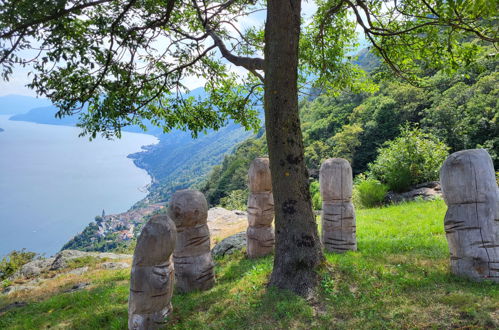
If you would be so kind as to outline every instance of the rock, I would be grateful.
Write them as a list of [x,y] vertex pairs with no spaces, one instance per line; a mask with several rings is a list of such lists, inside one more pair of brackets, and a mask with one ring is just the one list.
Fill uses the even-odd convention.
[[63,250],[56,254],[53,262],[51,265],[50,270],[58,270],[67,267],[67,261],[73,259],[86,256],[89,255],[85,252],[76,250]]
[[357,250],[356,234],[356,223],[355,212],[352,200],[352,193],[353,183],[352,170],[350,164],[346,159],[338,158],[331,158],[323,162],[320,169],[320,190],[323,202],[322,205],[322,241],[326,250],[332,252],[341,253],[347,251],[353,251]]
[[237,210],[228,210],[224,208],[220,207],[213,207],[208,210],[208,215],[207,222],[210,232],[210,238],[212,247],[216,244],[217,240],[236,234],[247,228],[247,213],[243,211]]
[[130,264],[129,264],[125,262],[106,262],[102,264],[101,267],[105,269],[125,269],[130,267]]
[[175,193],[170,200],[168,214],[175,223],[177,231],[177,240],[173,256],[175,271],[175,286],[181,292],[190,292],[196,290],[207,290],[213,287],[215,282],[214,265],[210,251],[210,232],[207,224],[208,208],[206,199],[202,193],[196,190],[180,190]]
[[9,304],[1,308],[0,309],[0,314],[15,308],[18,308],[23,307],[27,305],[27,303],[22,301],[16,301],[16,302]]
[[246,232],[241,232],[234,235],[227,237],[217,244],[215,246],[212,250],[212,255],[215,257],[221,257],[232,254],[237,251],[239,251],[246,246],[247,242]]
[[176,239],[176,231],[174,222],[165,214],[153,216],[146,224],[138,238],[134,254],[130,279],[130,291],[128,311],[128,329],[155,329],[161,326],[172,311],[171,301],[174,283],[174,271],[171,257],[175,247]]
[[82,282],[84,283],[80,283],[73,285],[70,289],[63,291],[67,293],[69,292],[73,292],[78,291],[85,288],[86,287],[90,285],[90,283],[88,282]]
[[50,267],[50,270],[58,270],[67,267],[68,261],[72,259],[90,256],[91,257],[102,259],[129,259],[133,256],[126,254],[105,253],[93,252],[87,252],[75,250],[63,250],[56,254],[55,259],[53,259],[53,262]]
[[15,292],[24,291],[29,291],[33,290],[37,288],[36,286],[28,285],[12,285],[14,286],[10,286],[5,289],[4,289],[3,293],[6,294],[11,294]]
[[496,181],[492,159],[485,149],[473,149],[460,151],[450,155],[443,164],[440,173],[440,177],[445,201],[448,207],[444,222],[445,230],[450,252],[451,273],[478,281],[488,279],[499,283],[499,191]]
[[83,267],[82,267],[74,269],[68,272],[68,274],[79,275],[81,275],[85,273],[89,270],[89,267],[87,266]]
[[386,202],[392,202],[396,203],[404,201],[409,201],[414,200],[418,198],[422,198],[424,200],[431,200],[442,197],[442,193],[439,181],[437,181],[430,182],[424,183],[414,186],[407,192],[401,193],[389,192],[386,198]]
[[96,258],[103,259],[115,259],[113,260],[120,259],[129,259],[133,258],[133,255],[125,254],[118,254],[105,252],[99,253],[101,252],[87,252],[88,255]]
[[41,273],[46,272],[50,269],[51,264],[54,262],[55,258],[40,258],[42,259],[37,259],[30,262],[22,266],[21,269],[12,276],[11,279],[14,279],[22,277],[27,278],[31,278],[39,276]]
[[247,255],[251,258],[255,258],[267,255],[273,253],[275,241],[272,225],[274,217],[274,204],[271,181],[271,175],[268,158],[255,158],[252,162],[248,171],[249,183],[248,212],[247,245]]

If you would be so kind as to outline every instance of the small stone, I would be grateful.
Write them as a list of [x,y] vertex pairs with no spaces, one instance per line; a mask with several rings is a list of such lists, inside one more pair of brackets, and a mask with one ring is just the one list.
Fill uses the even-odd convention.
[[102,264],[101,267],[105,269],[114,269],[112,270],[119,269],[125,269],[130,267],[130,264],[129,264],[125,262],[106,262]]
[[241,232],[234,235],[228,237],[224,239],[215,246],[212,250],[212,255],[215,257],[223,257],[234,253],[241,250],[246,246],[247,242],[246,232]]
[[89,267],[87,266],[83,267],[82,267],[74,269],[68,272],[68,274],[79,275],[81,275],[85,273],[89,270]]

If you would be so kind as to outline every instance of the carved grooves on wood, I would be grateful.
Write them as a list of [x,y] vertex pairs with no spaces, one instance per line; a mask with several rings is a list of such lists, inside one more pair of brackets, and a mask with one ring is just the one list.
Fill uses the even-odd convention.
[[271,225],[274,217],[274,204],[272,191],[270,170],[268,158],[255,158],[251,164],[248,172],[249,182],[249,188],[248,207],[247,252],[248,257],[253,258],[264,256],[273,252],[275,243],[274,233]]
[[174,271],[171,261],[171,256],[176,243],[176,232],[174,222],[166,215],[155,215],[147,222],[138,238],[134,254],[130,279],[129,314],[128,325],[129,329],[156,329],[160,324],[164,323],[166,318],[172,310],[171,299],[173,293]]
[[468,277],[477,280],[490,279],[499,282],[499,226],[497,222],[499,203],[499,191],[497,187],[492,160],[486,151],[482,149],[474,149],[457,152],[449,156],[443,165],[440,173],[443,193],[448,209],[445,218],[445,229],[450,251],[451,269],[454,274]]
[[352,195],[352,173],[350,165],[347,160],[339,158],[334,158],[324,161],[320,170],[320,188],[323,201],[321,218],[322,224],[322,241],[327,251],[340,253],[357,249],[356,236],[356,223],[354,207],[351,199]]
[[196,290],[206,290],[212,288],[215,281],[214,266],[211,255],[210,246],[210,236],[209,229],[207,225],[207,216],[208,206],[205,197],[201,192],[194,190],[180,190],[173,195],[169,203],[168,214],[170,214],[177,226],[178,232],[178,236],[173,257],[175,268],[176,289],[180,292],[188,292]]

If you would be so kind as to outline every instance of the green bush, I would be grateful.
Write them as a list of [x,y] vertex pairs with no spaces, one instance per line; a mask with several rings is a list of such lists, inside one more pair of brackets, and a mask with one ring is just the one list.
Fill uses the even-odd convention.
[[15,250],[11,252],[0,261],[0,280],[4,280],[12,275],[24,265],[36,258],[37,253],[27,251],[23,249],[19,251]]
[[312,201],[313,209],[316,210],[321,210],[322,208],[322,201],[320,193],[320,186],[318,181],[312,181],[310,185],[310,190]]
[[364,208],[369,208],[382,205],[386,195],[388,191],[388,186],[375,179],[371,178],[367,178],[363,175],[360,175],[356,178],[354,187],[353,196],[354,203],[357,207]]
[[374,162],[369,164],[370,176],[387,184],[390,190],[399,192],[407,190],[410,186],[429,181],[438,180],[439,176],[439,170],[448,153],[448,147],[433,135],[425,132],[417,128],[411,129],[406,125],[402,130],[401,135],[397,138],[384,144],[384,147],[380,148],[378,156]]
[[248,191],[246,190],[232,190],[234,191],[230,191],[230,192],[227,196],[220,199],[220,206],[230,210],[246,210],[247,206],[248,195]]

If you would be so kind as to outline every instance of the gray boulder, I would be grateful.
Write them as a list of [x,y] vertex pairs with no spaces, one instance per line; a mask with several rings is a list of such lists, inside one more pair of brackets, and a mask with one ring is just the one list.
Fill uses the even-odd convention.
[[75,250],[63,250],[56,254],[55,258],[49,270],[58,270],[67,267],[69,260],[82,257],[86,257],[88,256],[97,258],[102,259],[123,259],[132,258],[132,255],[122,254],[108,253],[90,252],[86,252]]
[[82,267],[74,269],[68,272],[68,274],[79,275],[81,275],[85,273],[89,270],[89,267],[87,266],[83,267]]
[[101,265],[103,269],[114,269],[112,270],[119,269],[123,269],[130,268],[130,264],[129,264],[125,262],[106,262]]
[[402,193],[389,192],[386,197],[386,202],[392,202],[396,203],[404,201],[411,201],[421,197],[424,200],[431,200],[436,199],[442,197],[442,193],[440,183],[437,181],[431,181],[414,186],[412,189],[406,192]]
[[22,266],[21,268],[17,273],[13,275],[13,278],[18,278],[22,277],[27,278],[33,278],[39,276],[43,272],[48,271],[53,262],[54,262],[55,258],[49,258],[45,259],[37,259],[30,262]]
[[212,255],[215,257],[221,257],[232,254],[237,251],[239,251],[245,247],[247,243],[247,239],[246,232],[243,231],[234,235],[227,237],[217,244],[215,246],[212,250]]

